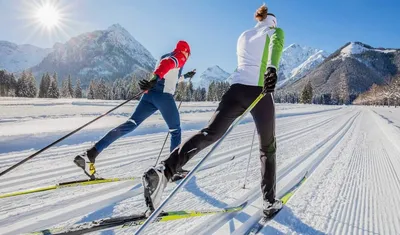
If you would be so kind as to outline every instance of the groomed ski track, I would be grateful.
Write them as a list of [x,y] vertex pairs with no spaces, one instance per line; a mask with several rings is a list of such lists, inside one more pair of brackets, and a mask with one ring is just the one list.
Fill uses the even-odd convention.
[[[356,234],[360,233],[387,234],[400,234],[399,202],[400,186],[400,148],[396,143],[400,138],[400,131],[371,108],[342,106],[315,112],[301,112],[291,115],[277,115],[277,192],[278,196],[293,185],[305,171],[309,172],[308,179],[278,216],[260,233],[331,234]],[[0,234],[19,234],[49,227],[88,221],[105,217],[140,213],[145,209],[139,177],[146,168],[154,163],[165,137],[165,133],[122,138],[103,152],[97,163],[99,174],[103,177],[119,177],[138,176],[138,181],[118,182],[101,185],[64,189],[3,199],[0,204]],[[238,126],[189,183],[165,209],[176,210],[221,208],[249,201],[248,206],[241,212],[237,213],[203,217],[164,223],[152,224],[145,234],[242,234],[259,220],[261,204],[260,200],[258,142],[256,138],[254,145],[246,189],[242,188],[254,125],[250,122]],[[72,163],[73,156],[90,146],[90,142],[53,148],[11,173],[0,178],[0,192],[3,193],[77,179],[85,177]],[[0,155],[1,167],[9,166],[30,154],[32,150]],[[103,234],[132,234],[136,228],[103,231]],[[185,169],[190,169],[209,149],[209,147],[189,162]],[[164,195],[168,194],[177,184],[169,184]],[[183,140],[195,131],[184,131]],[[168,151],[169,146],[165,147],[164,156]]]

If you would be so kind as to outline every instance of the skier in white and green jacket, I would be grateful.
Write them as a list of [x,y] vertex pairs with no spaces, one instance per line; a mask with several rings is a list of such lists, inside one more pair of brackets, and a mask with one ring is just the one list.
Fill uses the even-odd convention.
[[223,96],[216,111],[207,126],[174,149],[167,158],[158,165],[150,168],[143,174],[144,196],[149,210],[154,211],[160,204],[163,191],[171,177],[195,155],[203,149],[214,143],[224,134],[235,119],[239,117],[262,92],[267,93],[251,111],[259,136],[261,168],[261,187],[264,203],[264,216],[270,216],[282,207],[282,202],[276,198],[276,149],[275,126],[275,108],[272,94],[274,91],[277,80],[277,72],[284,44],[284,31],[277,27],[277,18],[268,12],[267,6],[263,5],[256,11],[255,17],[258,22],[255,27],[245,31],[239,37],[237,44],[238,67],[230,77],[231,85],[229,89]]

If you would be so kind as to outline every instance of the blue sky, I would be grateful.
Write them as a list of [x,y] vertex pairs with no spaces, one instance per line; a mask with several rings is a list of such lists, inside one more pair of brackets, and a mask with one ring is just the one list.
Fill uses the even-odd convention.
[[209,66],[218,65],[228,72],[232,72],[236,66],[236,44],[238,36],[245,30],[254,26],[255,22],[253,18],[254,11],[264,2],[268,5],[269,11],[275,14],[278,20],[278,26],[284,29],[286,35],[285,46],[296,43],[326,50],[331,53],[348,41],[360,41],[375,47],[383,47],[400,48],[400,0],[337,0],[333,1],[317,0],[272,0],[268,1],[248,0],[168,0],[58,0],[58,5],[61,6],[67,20],[64,34],[46,31],[39,34],[38,25],[32,25],[32,21],[29,17],[35,13],[31,0],[0,0],[0,23],[0,40],[6,40],[20,44],[27,43],[43,47],[51,47],[56,42],[64,42],[70,38],[84,32],[100,29],[105,29],[114,23],[118,23],[125,28],[157,58],[173,48],[177,40],[183,39],[188,41],[192,48],[192,56],[185,67],[187,71],[196,67],[200,73]]

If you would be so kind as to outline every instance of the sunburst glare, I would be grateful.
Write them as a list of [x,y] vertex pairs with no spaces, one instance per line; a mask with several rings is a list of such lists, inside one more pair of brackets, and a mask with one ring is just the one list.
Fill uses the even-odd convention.
[[49,28],[49,29],[55,27],[53,26],[58,26],[60,19],[60,14],[57,9],[49,4],[47,4],[38,9],[35,16],[39,21],[41,23],[46,27]]
[[30,28],[29,29],[30,34],[27,35],[27,39],[34,37],[36,37],[39,33],[40,37],[48,37],[48,39],[52,41],[57,40],[63,41],[70,38],[71,34],[75,33],[76,22],[71,19],[72,13],[74,8],[69,1],[43,0],[30,0],[28,1],[24,1],[25,4],[21,8],[21,17],[27,20],[26,28]]

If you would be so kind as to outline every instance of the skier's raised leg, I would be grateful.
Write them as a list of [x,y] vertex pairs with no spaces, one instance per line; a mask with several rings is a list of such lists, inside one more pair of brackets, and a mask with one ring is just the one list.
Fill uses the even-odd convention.
[[148,94],[142,95],[142,97],[137,107],[132,115],[126,122],[115,128],[110,131],[92,147],[81,154],[77,155],[74,160],[74,163],[83,170],[85,174],[89,176],[91,179],[95,179],[96,168],[95,167],[95,159],[102,151],[119,138],[125,135],[134,130],[148,117],[154,113],[157,109],[149,100]]

